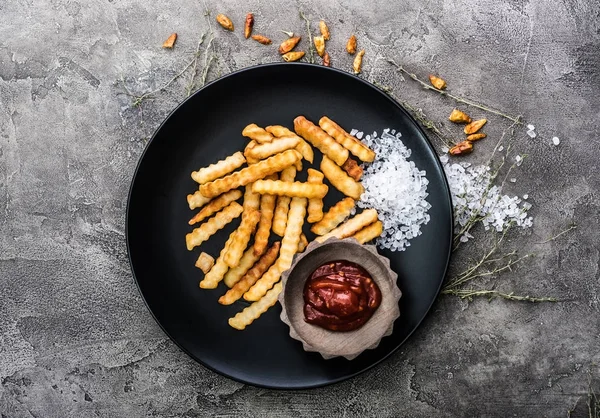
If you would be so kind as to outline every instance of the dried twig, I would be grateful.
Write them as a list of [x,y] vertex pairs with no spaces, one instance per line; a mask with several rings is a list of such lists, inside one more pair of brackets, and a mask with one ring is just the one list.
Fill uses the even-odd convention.
[[545,244],[549,242],[553,241],[563,235],[571,231],[572,230],[577,228],[577,226],[578,225],[574,224],[573,225],[554,236],[548,239],[541,242],[535,243],[538,245]]
[[448,290],[443,290],[442,293],[454,295],[466,300],[472,301],[474,297],[487,297],[490,301],[497,298],[501,298],[513,301],[525,301],[534,303],[547,302],[558,302],[559,300],[553,297],[534,297],[527,295],[524,296],[516,295],[513,292],[509,293],[505,293],[495,290],[458,289],[450,289]]
[[310,22],[303,12],[303,11],[299,9],[299,14],[301,18],[305,21],[306,25],[306,29],[309,43],[308,47],[308,51],[307,58],[309,63],[315,63],[315,59],[314,57],[315,53],[313,40],[310,27]]
[[396,67],[397,69],[422,85],[425,89],[434,91],[442,95],[453,99],[458,102],[471,106],[490,113],[495,114],[510,120],[518,124],[523,124],[519,116],[515,117],[489,107],[471,100],[454,95],[445,90],[440,90],[420,79],[413,73],[411,73],[392,59],[387,59],[388,62]]

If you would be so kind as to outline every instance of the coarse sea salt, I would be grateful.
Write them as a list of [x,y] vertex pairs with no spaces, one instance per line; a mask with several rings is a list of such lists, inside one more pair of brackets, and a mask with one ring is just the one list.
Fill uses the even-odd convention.
[[[373,163],[364,165],[364,173],[361,181],[365,190],[357,204],[361,208],[375,208],[383,225],[382,235],[377,239],[377,245],[396,251],[404,251],[410,244],[410,240],[422,234],[421,226],[427,224],[431,218],[428,212],[431,206],[426,199],[428,197],[426,172],[418,169],[414,162],[409,160],[411,152],[401,141],[401,133],[388,129],[384,129],[380,137],[376,132],[363,138],[363,142],[376,152],[376,158]],[[356,129],[350,132],[360,133]]]

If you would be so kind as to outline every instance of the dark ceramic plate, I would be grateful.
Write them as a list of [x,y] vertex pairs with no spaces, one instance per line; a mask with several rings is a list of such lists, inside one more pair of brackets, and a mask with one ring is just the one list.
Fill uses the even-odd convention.
[[[180,105],[157,130],[139,162],[131,187],[128,201],[126,235],[130,261],[135,278],[145,302],[161,327],[180,348],[206,367],[241,382],[269,388],[305,388],[326,385],[352,377],[379,363],[394,352],[420,324],[437,296],[445,274],[451,250],[452,228],[452,209],[449,191],[442,167],[431,145],[417,124],[405,110],[374,86],[342,71],[308,64],[274,64],[253,67],[230,74],[206,86]],[[247,141],[240,133],[249,122],[262,126],[281,124],[293,129],[293,120],[298,114],[316,122],[325,114],[347,129],[356,128],[366,132],[381,131],[387,127],[399,130],[417,166],[427,172],[431,221],[422,228],[422,235],[411,241],[411,246],[404,252],[380,251],[391,260],[391,266],[399,275],[399,286],[403,293],[400,303],[401,317],[396,321],[393,334],[385,338],[376,349],[367,351],[352,361],[341,359],[323,360],[319,354],[303,352],[301,343],[289,337],[288,328],[280,319],[281,308],[278,304],[242,332],[228,326],[227,319],[248,305],[241,301],[229,306],[222,306],[216,301],[225,291],[224,283],[214,290],[202,290],[197,286],[203,275],[194,265],[200,250],[186,251],[185,236],[192,229],[187,222],[195,212],[189,210],[185,196],[196,190],[198,185],[189,177],[191,172],[243,149]],[[202,250],[217,257],[229,233],[239,224],[237,220],[202,245]],[[342,196],[335,191],[325,201],[325,210]],[[315,152],[315,163],[320,163],[321,154]]]

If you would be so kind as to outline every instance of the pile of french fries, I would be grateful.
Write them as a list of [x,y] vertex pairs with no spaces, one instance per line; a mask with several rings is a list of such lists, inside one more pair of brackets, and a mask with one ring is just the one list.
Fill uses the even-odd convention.
[[[220,161],[191,173],[191,178],[199,184],[198,190],[186,197],[191,210],[200,209],[189,221],[190,225],[199,225],[186,235],[186,246],[190,251],[200,246],[219,230],[237,218],[241,218],[239,226],[229,237],[216,260],[205,252],[201,252],[195,264],[205,275],[198,285],[203,289],[215,289],[222,280],[229,289],[217,301],[228,306],[242,298],[252,304],[228,320],[230,326],[242,330],[275,304],[282,289],[280,278],[283,272],[290,268],[295,254],[304,251],[309,241],[302,231],[305,221],[312,224],[310,230],[320,242],[332,237],[342,238],[353,237],[363,244],[382,234],[383,225],[374,209],[367,209],[348,219],[364,189],[360,181],[362,169],[354,157],[364,163],[373,162],[375,153],[329,118],[323,116],[316,125],[301,115],[294,120],[294,131],[279,125],[262,128],[253,123],[245,127],[241,134],[250,140],[243,152],[239,151]],[[324,179],[346,196],[323,213],[323,200],[329,191],[329,186],[324,183]],[[323,154],[319,169],[307,168],[307,182],[296,181],[296,177],[303,168],[303,161],[312,165],[315,157],[313,146]],[[282,238],[269,245],[272,234]],[[243,196],[242,204],[237,202]]]

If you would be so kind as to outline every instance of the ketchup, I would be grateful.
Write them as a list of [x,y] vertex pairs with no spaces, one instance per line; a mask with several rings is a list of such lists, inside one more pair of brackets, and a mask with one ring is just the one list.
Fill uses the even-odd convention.
[[338,260],[322,265],[315,270],[306,282],[304,288],[304,311],[305,321],[332,331],[351,331],[359,328],[366,323],[381,304],[381,293],[377,285],[365,269],[354,263],[343,260]]

